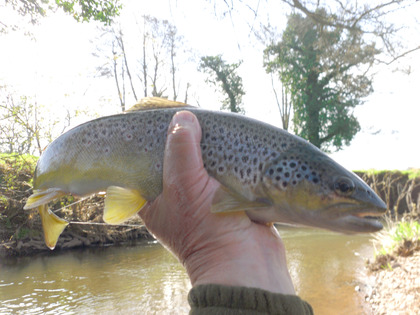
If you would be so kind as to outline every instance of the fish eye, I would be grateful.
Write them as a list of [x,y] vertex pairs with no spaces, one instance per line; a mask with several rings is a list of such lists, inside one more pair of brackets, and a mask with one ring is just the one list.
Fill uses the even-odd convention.
[[342,177],[338,179],[337,180],[334,184],[334,188],[336,192],[337,193],[341,195],[349,195],[355,190],[355,186],[353,182],[353,181],[346,177]]

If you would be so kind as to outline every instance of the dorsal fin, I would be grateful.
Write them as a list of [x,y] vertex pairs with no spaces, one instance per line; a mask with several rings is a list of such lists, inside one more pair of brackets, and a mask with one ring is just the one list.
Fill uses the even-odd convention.
[[147,97],[142,99],[136,104],[132,107],[125,111],[128,112],[144,110],[152,109],[167,108],[188,107],[193,107],[193,106],[180,102],[172,101],[164,98],[156,97]]

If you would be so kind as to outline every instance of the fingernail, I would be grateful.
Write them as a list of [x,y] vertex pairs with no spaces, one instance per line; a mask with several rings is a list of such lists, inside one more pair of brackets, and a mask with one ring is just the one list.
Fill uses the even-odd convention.
[[172,120],[169,127],[169,133],[172,133],[177,131],[178,129],[188,127],[192,125],[195,121],[195,116],[191,113],[187,111],[180,111],[182,112],[177,112],[172,119]]

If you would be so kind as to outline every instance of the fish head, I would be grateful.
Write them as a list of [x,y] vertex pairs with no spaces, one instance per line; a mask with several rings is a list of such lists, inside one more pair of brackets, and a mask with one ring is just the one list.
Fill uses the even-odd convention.
[[381,215],[387,211],[386,205],[379,197],[360,177],[342,167],[317,148],[309,144],[305,144],[294,147],[283,153],[265,168],[263,178],[263,187],[271,202],[278,210],[280,219],[286,222],[295,222],[310,226],[318,227],[345,233],[374,232],[382,229],[382,224],[373,218]]

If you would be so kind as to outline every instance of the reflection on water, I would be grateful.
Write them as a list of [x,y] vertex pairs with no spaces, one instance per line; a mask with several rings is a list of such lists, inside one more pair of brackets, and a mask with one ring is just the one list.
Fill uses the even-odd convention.
[[0,283],[0,312],[22,312],[28,314],[51,314],[74,313],[83,314],[126,313],[131,311],[135,314],[147,309],[154,313],[187,313],[189,308],[185,298],[190,287],[189,281],[181,265],[166,251],[156,244],[148,244],[129,247],[117,247],[60,253],[18,261],[14,266],[10,264],[1,266]]
[[279,229],[280,233],[286,246],[289,269],[298,295],[309,302],[313,307],[316,314],[364,314],[364,301],[360,294],[354,289],[361,281],[365,283],[369,282],[365,267],[365,260],[373,257],[373,249],[369,235],[344,235],[320,230],[304,229]]
[[[158,244],[147,243],[135,246],[115,247],[64,252],[52,252],[47,255],[27,258],[9,260],[0,262],[0,313],[41,314],[49,314],[78,313],[82,314],[103,313],[156,313],[160,314],[187,313],[189,309],[186,297],[190,288],[190,283],[182,267],[175,258]],[[363,301],[354,289],[360,279],[365,280],[364,261],[372,255],[372,247],[367,236],[349,236],[307,229],[281,229],[280,232],[287,247],[289,268],[298,294],[312,304],[317,314],[358,314],[362,312]]]

